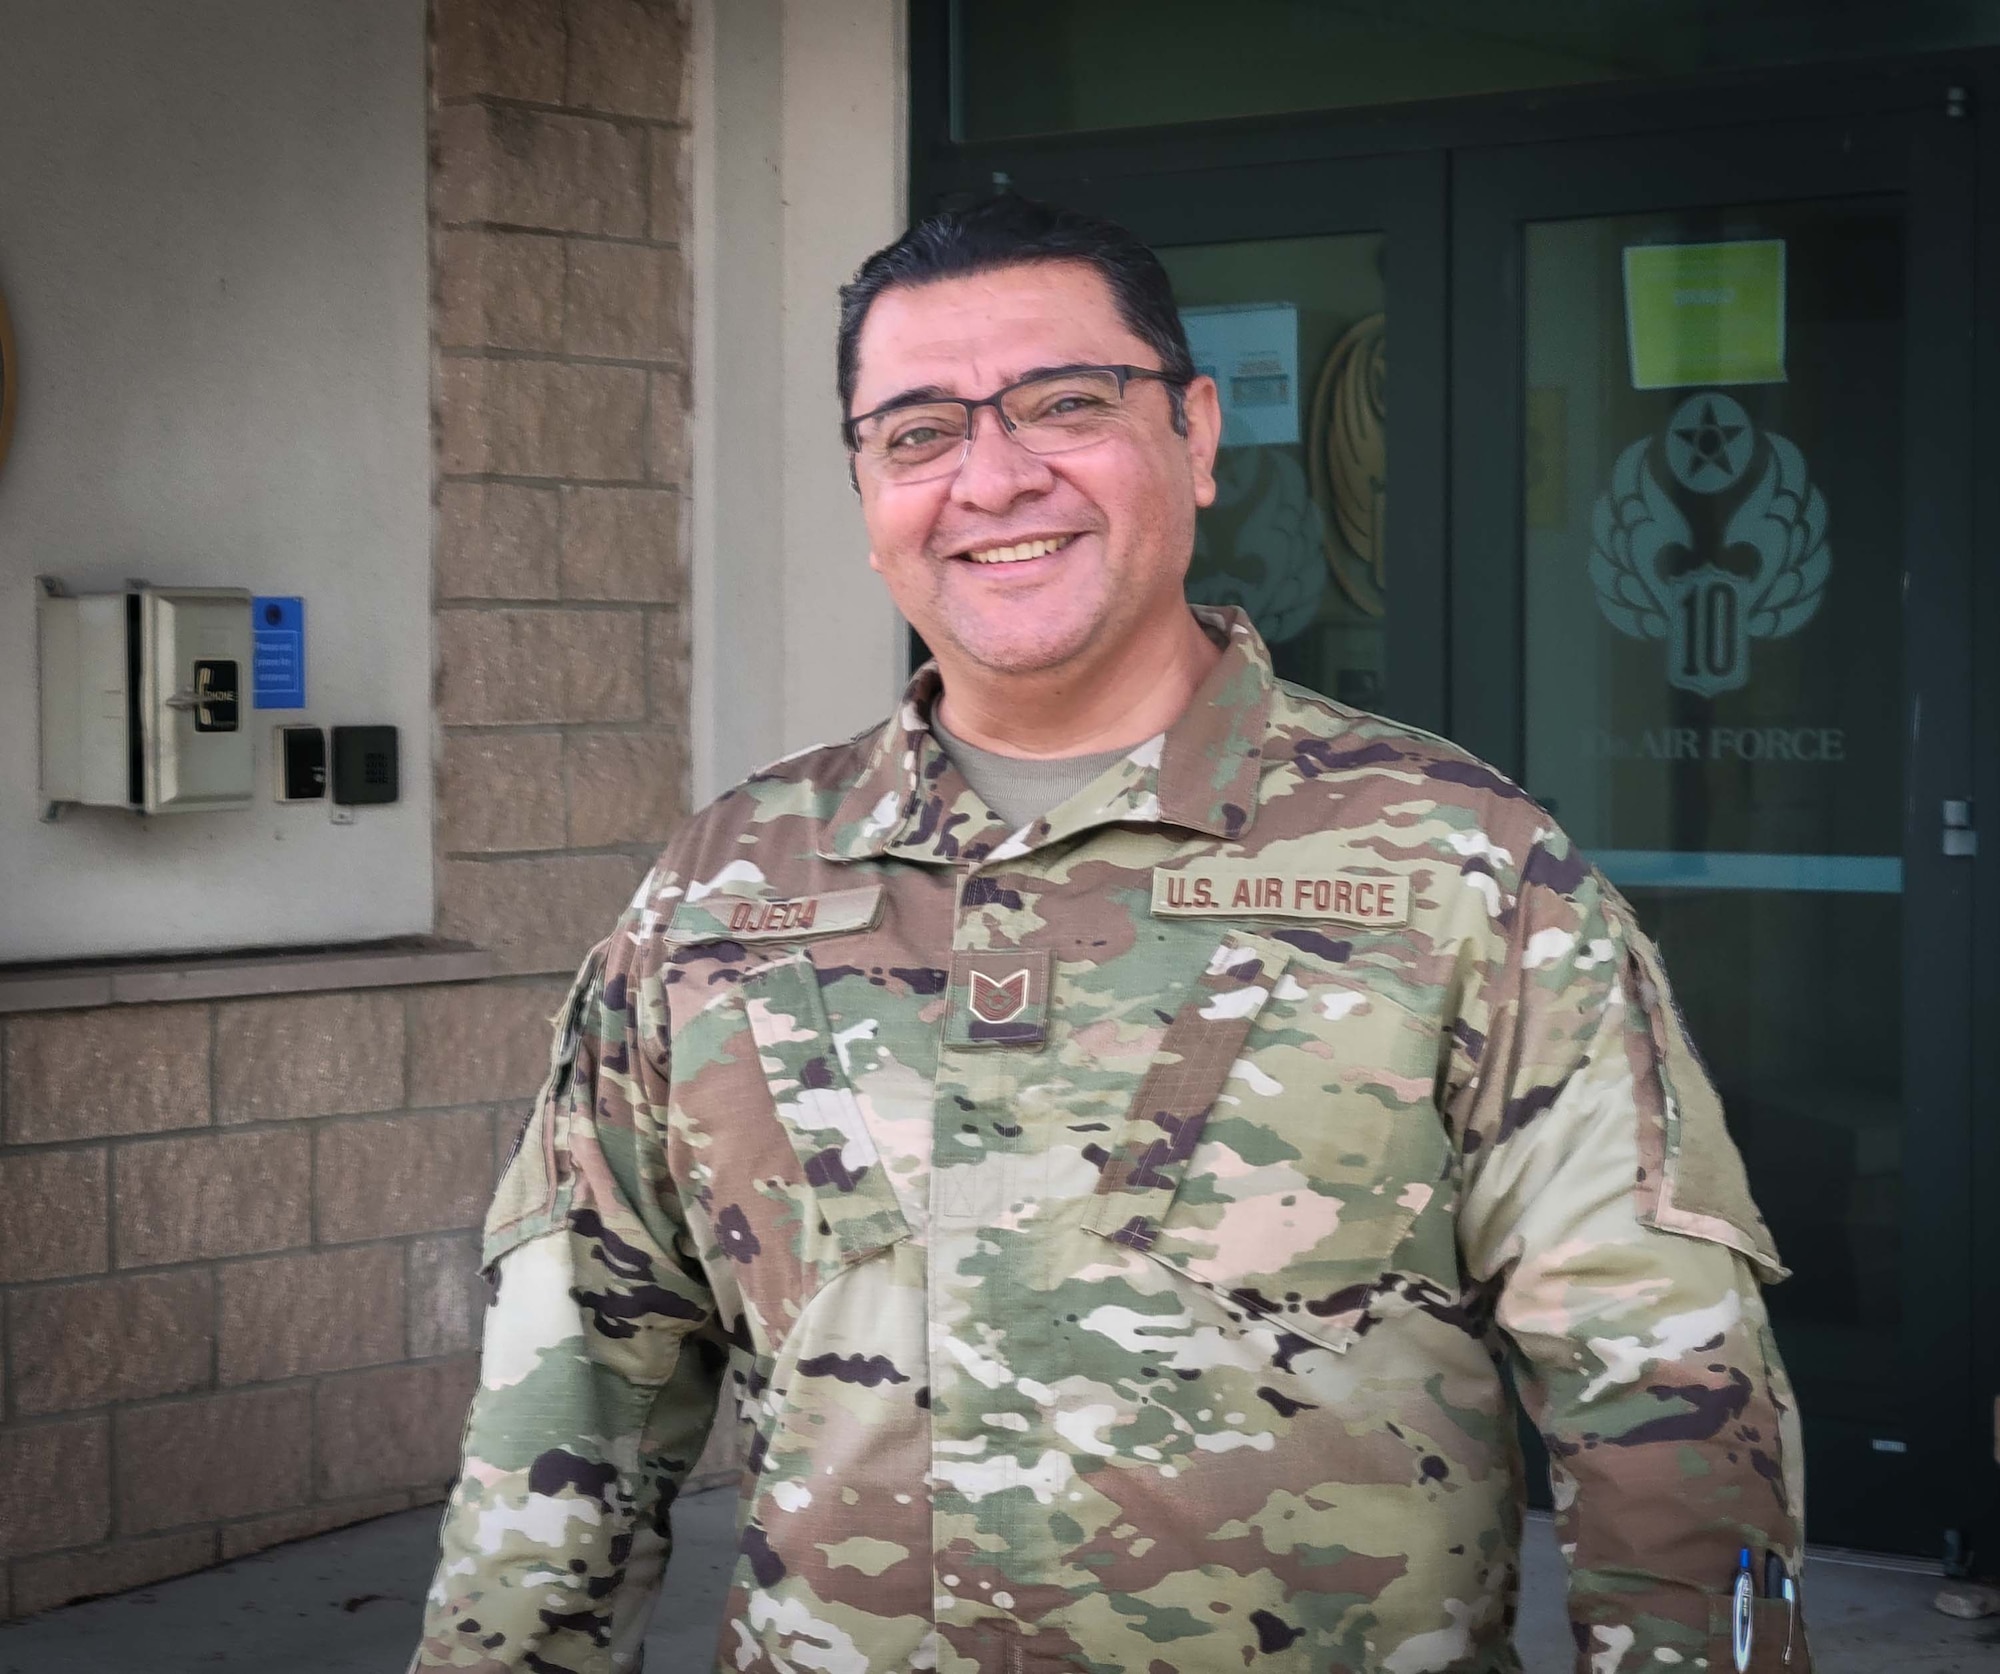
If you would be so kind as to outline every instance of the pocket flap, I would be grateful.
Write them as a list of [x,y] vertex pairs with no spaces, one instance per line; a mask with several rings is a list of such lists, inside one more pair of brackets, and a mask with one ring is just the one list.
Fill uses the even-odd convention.
[[1233,933],[1225,938],[1197,983],[1197,992],[1175,1015],[1138,1090],[1116,1146],[1105,1162],[1097,1189],[1099,1201],[1086,1225],[1113,1241],[1141,1251],[1150,1251],[1217,1099],[1253,1025],[1289,961],[1283,949]]
[[1368,982],[1291,957],[1283,947],[1238,931],[1223,942],[1194,996],[1173,1018],[1101,1177],[1088,1230],[1140,1253],[1218,1296],[1239,1319],[1245,1313],[1337,1352],[1345,1350],[1377,1314],[1404,1310],[1455,1282],[1457,1267],[1452,1152],[1434,1100],[1439,1049],[1437,1026],[1380,995]]
[[824,1007],[817,971],[807,955],[802,952],[745,975],[738,989],[777,1117],[813,1190],[820,1218],[837,1242],[843,1260],[850,1262],[912,1235],[860,1104],[843,1070]]

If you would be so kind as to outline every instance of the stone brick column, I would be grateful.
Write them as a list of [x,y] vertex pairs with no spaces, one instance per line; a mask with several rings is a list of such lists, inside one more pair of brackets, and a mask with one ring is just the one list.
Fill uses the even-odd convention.
[[688,320],[682,175],[687,17],[671,0],[436,0],[433,76],[439,534],[436,573],[439,719],[443,727],[438,836],[441,933],[493,950],[510,971],[568,971],[606,930],[686,806],[686,415]]
[[559,979],[523,978],[482,983],[15,1015],[0,1021],[0,1291],[5,1317],[4,1409],[0,1411],[0,1618],[120,1590],[439,1497],[453,1473],[485,1291],[477,1273],[477,1223],[541,1074]]

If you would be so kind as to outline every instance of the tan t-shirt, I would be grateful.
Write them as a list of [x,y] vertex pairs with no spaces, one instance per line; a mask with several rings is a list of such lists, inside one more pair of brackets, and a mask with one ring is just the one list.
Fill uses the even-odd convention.
[[943,751],[989,808],[1017,830],[1063,803],[1113,764],[1131,753],[1132,746],[1084,755],[1052,758],[1025,758],[1005,755],[969,744],[948,730],[934,708],[928,725]]

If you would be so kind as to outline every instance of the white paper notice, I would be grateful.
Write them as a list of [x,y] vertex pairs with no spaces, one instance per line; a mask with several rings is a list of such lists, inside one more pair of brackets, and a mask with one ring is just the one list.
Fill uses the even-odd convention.
[[1296,307],[1288,302],[1193,308],[1181,311],[1196,370],[1216,380],[1223,417],[1222,446],[1283,445],[1299,442],[1298,332]]

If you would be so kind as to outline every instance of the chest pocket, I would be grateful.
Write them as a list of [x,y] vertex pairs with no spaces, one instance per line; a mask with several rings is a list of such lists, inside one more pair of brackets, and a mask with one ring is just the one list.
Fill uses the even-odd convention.
[[1457,1285],[1452,1152],[1434,1101],[1439,1052],[1436,1026],[1324,966],[1296,966],[1282,944],[1238,932],[1225,937],[1188,1002],[1173,1017],[1102,1174],[1089,1229],[1212,1290],[1234,1307],[1339,1352],[1376,1316],[1413,1305],[1399,1275],[1448,1291]]
[[842,1068],[810,957],[801,951],[748,972],[676,1034],[675,1069],[680,1116],[676,1163],[709,1221],[708,1262],[727,1264],[771,1345],[780,1345],[814,1294],[843,1271],[912,1235],[858,1100]]

